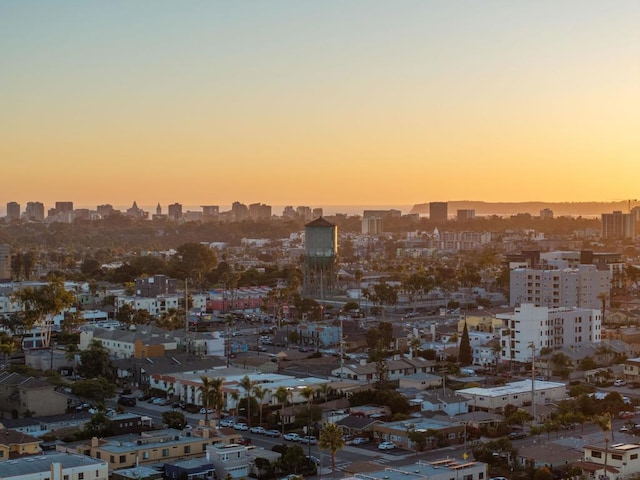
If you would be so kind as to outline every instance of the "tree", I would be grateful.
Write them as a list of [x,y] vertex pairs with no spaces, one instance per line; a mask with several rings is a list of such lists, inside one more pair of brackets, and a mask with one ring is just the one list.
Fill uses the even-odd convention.
[[214,402],[215,397],[216,393],[214,389],[213,383],[213,379],[209,377],[205,376],[200,376],[201,384],[198,388],[202,405],[205,410],[205,424],[208,424],[208,414],[210,407]]
[[250,409],[251,405],[251,394],[253,389],[257,382],[251,380],[249,376],[245,375],[239,383],[239,386],[245,390],[246,397],[247,419],[248,426],[251,427],[251,413]]
[[271,390],[268,388],[263,387],[259,385],[253,386],[253,393],[254,397],[258,400],[259,412],[259,422],[262,426],[263,414],[263,401],[265,397]]
[[92,415],[91,419],[84,425],[83,429],[84,435],[90,438],[95,437],[102,437],[108,435],[110,432],[112,427],[112,423],[111,419],[107,416],[103,408]]
[[168,428],[180,429],[184,428],[187,422],[185,416],[182,412],[176,411],[166,411],[162,413],[162,422],[167,425]]
[[175,252],[169,263],[170,270],[173,276],[180,279],[193,278],[196,280],[196,285],[203,288],[203,279],[206,274],[215,268],[217,261],[215,251],[206,245],[198,243],[187,243],[178,247]]
[[413,428],[408,431],[408,438],[415,448],[416,455],[418,452],[423,450],[425,446],[430,435],[427,431],[423,430],[416,430]]
[[281,428],[282,435],[284,435],[284,418],[283,411],[286,406],[287,401],[293,393],[290,390],[283,386],[277,388],[273,396],[278,400],[278,402],[281,406],[280,410]]
[[467,324],[465,320],[459,348],[459,362],[461,366],[467,366],[472,364],[472,348],[470,342]]
[[539,467],[535,472],[533,478],[533,480],[553,480],[554,477],[551,471],[546,467]]
[[341,429],[334,423],[326,423],[320,432],[318,445],[320,449],[329,451],[331,457],[332,471],[332,476],[335,474],[335,456],[338,451],[343,448],[345,444]]
[[95,379],[88,379],[76,381],[71,388],[73,394],[77,396],[93,402],[100,402],[113,397],[116,393],[116,387],[114,383],[103,377],[99,377]]
[[80,375],[87,378],[93,378],[102,377],[110,381],[114,382],[116,378],[115,370],[109,358],[109,352],[98,340],[92,340],[88,348],[80,353],[80,365],[78,369]]
[[53,277],[46,286],[38,287],[25,287],[14,294],[14,300],[19,302],[22,306],[22,310],[19,315],[27,331],[35,327],[39,327],[43,335],[43,345],[46,349],[50,345],[52,324],[52,317],[70,308],[75,302],[75,297],[73,293],[67,290],[61,277]]

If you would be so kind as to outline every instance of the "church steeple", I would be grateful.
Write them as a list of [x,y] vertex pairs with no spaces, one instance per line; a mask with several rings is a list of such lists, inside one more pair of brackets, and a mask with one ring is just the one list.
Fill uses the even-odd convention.
[[161,215],[162,211],[160,203],[158,203],[156,209],[156,213],[157,215]]

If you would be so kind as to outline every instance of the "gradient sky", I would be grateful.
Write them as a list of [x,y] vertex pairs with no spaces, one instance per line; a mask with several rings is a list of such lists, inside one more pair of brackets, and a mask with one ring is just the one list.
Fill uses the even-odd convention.
[[355,0],[325,1],[16,1],[0,2],[0,203],[42,201],[47,207],[57,200],[72,200],[76,205],[181,203],[188,205],[264,202],[275,205],[401,205],[440,200],[530,201],[611,201],[640,197],[640,0],[591,1],[428,1]]

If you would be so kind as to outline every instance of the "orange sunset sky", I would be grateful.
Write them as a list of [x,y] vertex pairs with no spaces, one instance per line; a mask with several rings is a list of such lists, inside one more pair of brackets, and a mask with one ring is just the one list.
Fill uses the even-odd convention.
[[69,200],[80,206],[174,203],[190,205],[264,202],[275,205],[407,205],[433,200],[540,201],[609,201],[640,197],[640,1],[577,1],[376,1],[134,1],[39,2],[23,0],[0,2],[0,203]]

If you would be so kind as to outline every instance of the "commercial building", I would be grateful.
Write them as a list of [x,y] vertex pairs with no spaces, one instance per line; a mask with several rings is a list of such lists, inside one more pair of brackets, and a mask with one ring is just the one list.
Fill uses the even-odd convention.
[[630,213],[629,214],[625,214],[620,211],[613,211],[615,212],[601,214],[601,221],[602,227],[601,236],[605,239],[618,239],[635,238],[635,215]]
[[459,460],[447,458],[447,459],[429,462],[421,460],[413,464],[402,466],[387,467],[378,471],[369,471],[365,473],[357,473],[351,477],[345,477],[344,480],[489,480],[488,465],[482,462]]
[[16,202],[8,202],[6,205],[6,216],[7,220],[11,221],[20,219],[20,204]]
[[467,221],[475,219],[476,211],[472,209],[458,209],[456,213],[457,222],[458,221]]
[[180,221],[182,218],[183,213],[182,210],[182,204],[178,203],[176,203],[168,205],[168,216],[171,220],[176,221]]
[[448,219],[448,202],[429,202],[429,217],[431,221],[438,222],[446,222]]
[[25,209],[25,214],[26,220],[31,221],[36,221],[40,222],[44,221],[44,207],[43,203],[39,202],[28,202]]
[[[10,281],[12,276],[11,267],[11,247],[6,244],[0,244],[0,281]],[[2,311],[0,308],[0,314]]]

